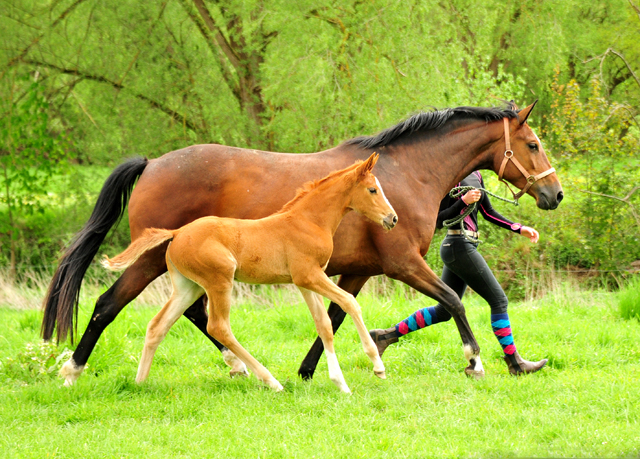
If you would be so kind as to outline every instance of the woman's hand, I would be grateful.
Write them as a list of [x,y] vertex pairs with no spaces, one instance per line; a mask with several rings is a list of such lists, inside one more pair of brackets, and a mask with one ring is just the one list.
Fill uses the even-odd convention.
[[532,243],[537,243],[539,239],[539,233],[533,228],[525,226],[522,226],[520,230],[520,234],[524,236],[529,238]]
[[475,189],[468,191],[462,198],[463,201],[467,206],[480,200],[482,195],[481,196],[481,191],[477,189]]

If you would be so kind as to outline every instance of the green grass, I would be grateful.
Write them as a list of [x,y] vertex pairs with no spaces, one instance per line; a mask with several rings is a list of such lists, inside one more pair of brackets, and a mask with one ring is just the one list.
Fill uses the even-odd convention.
[[628,319],[636,318],[636,319],[640,320],[640,275],[636,275],[632,280],[630,280],[626,286],[619,291],[619,306],[620,314],[623,318]]
[[[353,324],[347,319],[336,337],[337,354],[353,395],[345,396],[329,381],[324,358],[312,382],[301,382],[295,372],[315,336],[310,314],[297,296],[277,291],[256,305],[252,298],[239,302],[232,314],[232,325],[239,340],[286,388],[281,394],[265,389],[254,377],[231,380],[219,354],[186,319],[180,319],[158,350],[148,381],[140,387],[133,382],[147,322],[158,309],[128,307],[104,333],[89,361],[89,367],[74,387],[64,388],[55,376],[56,358],[63,350],[38,345],[39,312],[0,308],[0,449],[3,457],[300,457],[638,457],[640,450],[640,324],[619,318],[615,294],[599,292],[574,292],[567,288],[538,301],[509,306],[518,351],[527,359],[550,358],[550,364],[540,373],[519,378],[509,376],[489,324],[489,307],[474,295],[466,299],[469,320],[481,346],[487,377],[481,381],[469,380],[461,371],[465,365],[458,334],[452,321],[410,335],[384,353],[388,380],[378,380],[362,351]],[[390,295],[377,297],[372,290],[359,298],[368,327],[387,327],[432,301],[397,289]],[[92,305],[83,303],[80,330],[84,330]]]

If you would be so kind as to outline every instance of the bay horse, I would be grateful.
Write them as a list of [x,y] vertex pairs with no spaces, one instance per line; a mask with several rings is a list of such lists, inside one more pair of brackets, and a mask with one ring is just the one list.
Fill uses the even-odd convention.
[[105,256],[102,265],[113,271],[121,271],[129,267],[146,252],[171,240],[165,258],[173,288],[170,299],[148,325],[144,347],[136,379],[139,384],[147,378],[155,351],[171,327],[196,300],[206,293],[209,306],[207,332],[227,348],[255,373],[258,379],[277,391],[284,389],[270,372],[242,347],[232,333],[229,321],[233,280],[256,284],[294,283],[300,290],[309,308],[326,353],[330,378],[342,392],[350,393],[335,354],[331,322],[319,294],[336,303],[352,317],[366,354],[372,362],[375,375],[385,380],[385,370],[377,349],[363,321],[359,305],[353,296],[336,286],[324,272],[333,251],[333,236],[343,218],[351,209],[390,231],[399,220],[372,171],[379,156],[374,153],[364,162],[359,161],[320,180],[307,183],[282,209],[271,216],[255,220],[244,220],[211,216],[198,219],[176,230],[149,228],[123,252],[112,259]]
[[[338,286],[355,296],[370,277],[383,274],[404,283],[444,305],[453,317],[461,337],[465,356],[472,370],[482,375],[479,347],[467,320],[464,307],[455,293],[440,280],[423,259],[433,238],[440,200],[462,179],[474,170],[492,170],[516,187],[527,190],[541,209],[556,209],[563,197],[562,187],[555,172],[535,181],[535,176],[549,170],[550,164],[539,139],[526,122],[535,104],[520,110],[512,102],[505,108],[461,107],[418,113],[374,136],[353,138],[329,150],[307,154],[285,154],[215,145],[197,145],[168,153],[156,159],[135,158],[118,166],[106,180],[90,218],[63,254],[44,301],[42,338],[64,340],[70,333],[72,342],[77,321],[78,297],[84,275],[109,230],[124,213],[127,201],[131,235],[133,242],[149,227],[176,229],[200,217],[212,215],[255,220],[272,214],[295,195],[295,190],[303,184],[367,157],[375,150],[380,154],[375,173],[401,220],[393,232],[384,235],[382,229],[353,213],[346,216],[334,235],[334,250],[326,271],[329,276],[340,275]],[[80,375],[100,335],[126,305],[151,282],[166,271],[166,244],[143,254],[98,300],[90,320],[72,356],[60,372],[67,384],[72,384]],[[226,355],[231,354],[207,333],[204,301],[201,297],[184,314]],[[318,338],[298,371],[303,378],[310,378],[323,351],[322,342]],[[328,310],[335,332],[343,320],[344,312],[332,302]],[[511,148],[505,147],[508,135]],[[509,158],[518,160],[519,168]]]

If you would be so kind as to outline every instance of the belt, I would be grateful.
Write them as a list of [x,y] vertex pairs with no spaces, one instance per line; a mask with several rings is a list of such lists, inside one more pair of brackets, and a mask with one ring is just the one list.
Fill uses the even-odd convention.
[[[468,230],[464,230],[464,232],[469,236],[474,238],[475,239],[479,239],[479,232],[470,231]],[[456,230],[450,229],[447,231],[447,235],[460,235],[464,234],[462,232],[463,230]]]

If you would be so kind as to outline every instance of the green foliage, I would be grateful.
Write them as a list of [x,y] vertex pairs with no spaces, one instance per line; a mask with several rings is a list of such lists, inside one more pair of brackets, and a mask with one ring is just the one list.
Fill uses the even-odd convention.
[[559,169],[566,195],[572,197],[562,204],[562,231],[555,236],[557,242],[549,255],[560,265],[571,264],[586,268],[601,267],[610,269],[628,267],[631,262],[640,258],[640,221],[636,210],[640,202],[640,194],[634,191],[640,183],[640,131],[635,123],[631,107],[607,100],[602,93],[600,82],[594,79],[585,89],[573,80],[565,85],[559,84],[557,78],[552,86],[554,93],[551,113],[548,117],[545,137],[555,150],[556,166]]
[[640,320],[640,276],[636,275],[622,288],[618,294],[619,300],[619,309],[621,317],[628,320],[634,318]]
[[19,382],[23,384],[31,384],[55,377],[62,366],[72,356],[72,351],[68,349],[61,349],[53,343],[41,341],[36,343],[26,343],[24,350],[20,352],[14,357],[7,357],[0,361],[0,373],[6,381]]
[[[81,165],[112,167],[134,154],[156,157],[189,144],[215,142],[229,145],[294,152],[309,152],[329,148],[350,137],[376,132],[423,108],[465,105],[499,105],[502,98],[524,104],[541,99],[531,118],[564,185],[566,197],[558,211],[542,213],[526,197],[519,209],[500,207],[506,214],[540,230],[543,238],[536,248],[483,224],[487,239],[483,251],[512,295],[525,296],[535,287],[525,285],[533,274],[555,269],[620,270],[639,258],[639,190],[622,201],[638,182],[638,105],[640,98],[638,70],[640,18],[629,0],[598,2],[541,0],[537,2],[446,0],[378,2],[280,1],[212,1],[142,2],[127,0],[108,5],[96,0],[21,3],[0,0],[0,28],[10,31],[0,52],[0,90],[3,118],[2,165],[12,184],[0,176],[4,206],[0,202],[0,265],[53,265],[56,253],[87,220],[101,179],[83,181],[84,174],[63,167],[71,155]],[[126,245],[126,224],[113,234],[118,246]],[[428,257],[436,270],[441,269],[436,242]]]

